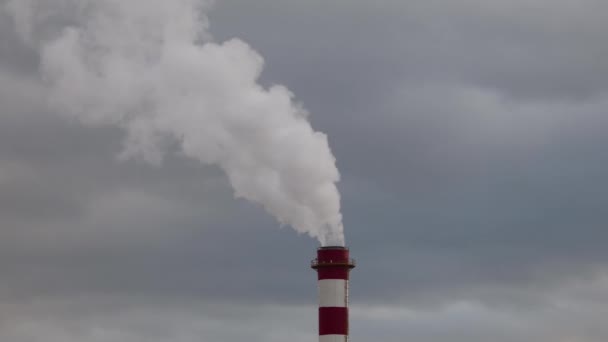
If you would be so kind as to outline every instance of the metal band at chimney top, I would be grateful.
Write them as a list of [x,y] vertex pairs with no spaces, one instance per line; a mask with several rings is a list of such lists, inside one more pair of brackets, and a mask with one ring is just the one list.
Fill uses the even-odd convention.
[[355,261],[349,258],[349,252],[348,248],[339,246],[332,246],[330,247],[322,247],[317,250],[317,258],[312,261],[311,267],[317,271],[318,275],[319,303],[319,342],[344,342],[348,340],[349,325],[348,324],[348,301],[349,273],[351,269],[355,267]]

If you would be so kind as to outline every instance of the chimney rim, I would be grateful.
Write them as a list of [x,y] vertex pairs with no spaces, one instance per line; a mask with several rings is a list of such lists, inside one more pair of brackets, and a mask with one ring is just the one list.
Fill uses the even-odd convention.
[[348,250],[349,248],[345,246],[321,246],[323,247],[319,247],[318,250]]

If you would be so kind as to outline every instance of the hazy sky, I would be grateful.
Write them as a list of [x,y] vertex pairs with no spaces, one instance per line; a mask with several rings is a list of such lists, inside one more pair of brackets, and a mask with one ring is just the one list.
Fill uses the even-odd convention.
[[[285,84],[310,113],[313,128],[326,132],[339,169],[346,240],[357,263],[351,282],[351,337],[353,341],[480,342],[598,342],[607,340],[608,288],[608,151],[608,3],[600,0],[514,0],[324,1],[218,0],[209,14],[210,32],[218,43],[238,36],[265,58],[263,85]],[[316,278],[309,266],[318,242],[282,227],[258,205],[234,199],[230,185],[221,171],[172,152],[159,167],[136,161],[118,161],[125,132],[111,125],[87,127],[50,109],[44,100],[46,89],[39,71],[40,55],[20,40],[9,14],[0,10],[0,340],[10,342],[189,342],[200,341],[299,342],[316,340]]]

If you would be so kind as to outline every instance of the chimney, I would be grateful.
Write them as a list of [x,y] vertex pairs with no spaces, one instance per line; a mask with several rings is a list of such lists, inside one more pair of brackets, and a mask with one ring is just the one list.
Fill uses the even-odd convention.
[[317,271],[318,275],[319,307],[319,342],[344,342],[348,340],[348,303],[349,273],[351,269],[355,267],[355,261],[349,258],[349,252],[348,248],[339,246],[330,246],[328,247],[320,247],[317,251],[317,258],[312,261],[311,267]]

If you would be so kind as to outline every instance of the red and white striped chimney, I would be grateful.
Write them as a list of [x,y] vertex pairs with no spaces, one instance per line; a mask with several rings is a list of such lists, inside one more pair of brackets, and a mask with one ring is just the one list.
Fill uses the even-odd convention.
[[354,261],[349,258],[349,251],[346,247],[332,246],[330,247],[322,247],[317,250],[317,258],[312,261],[312,268],[316,270],[318,274],[319,304],[319,342],[344,342],[348,340],[348,303],[349,273],[351,269],[355,267]]

